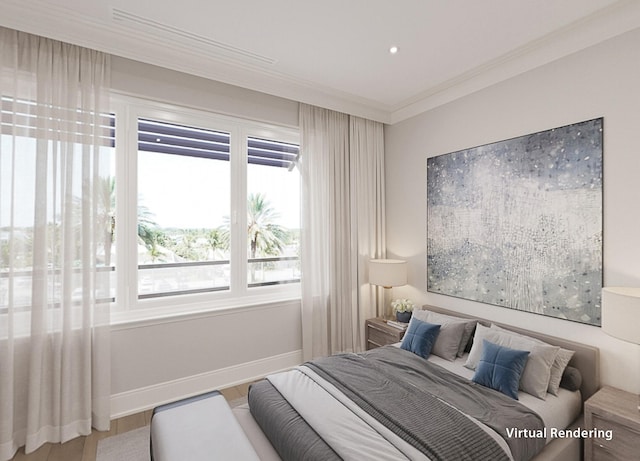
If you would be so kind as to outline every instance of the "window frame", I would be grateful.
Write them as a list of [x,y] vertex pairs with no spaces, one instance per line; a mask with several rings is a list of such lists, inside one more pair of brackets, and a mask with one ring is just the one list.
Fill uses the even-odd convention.
[[[185,313],[260,305],[287,300],[300,299],[300,282],[252,287],[248,286],[247,225],[247,139],[253,137],[299,144],[300,138],[298,127],[283,126],[234,117],[204,110],[153,101],[126,95],[112,95],[111,108],[116,118],[115,143],[116,209],[117,223],[115,233],[116,300],[112,310],[112,322],[118,323],[134,320],[155,318]],[[137,123],[139,118],[155,120],[230,133],[230,171],[231,177],[230,206],[230,289],[200,293],[168,295],[142,299],[138,297],[137,220],[138,192],[137,181],[138,136]]]

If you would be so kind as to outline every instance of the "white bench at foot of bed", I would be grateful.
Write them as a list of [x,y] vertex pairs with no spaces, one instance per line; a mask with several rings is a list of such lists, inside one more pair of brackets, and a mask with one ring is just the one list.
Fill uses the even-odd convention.
[[209,393],[154,408],[151,424],[151,456],[153,461],[193,461],[228,460],[261,461],[227,403],[226,399],[218,391]]

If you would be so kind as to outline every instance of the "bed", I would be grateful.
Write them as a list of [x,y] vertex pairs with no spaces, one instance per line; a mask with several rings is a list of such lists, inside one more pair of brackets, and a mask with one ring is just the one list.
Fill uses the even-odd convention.
[[[589,346],[516,328],[506,327],[432,306],[424,306],[426,310],[414,313],[415,325],[434,327],[427,319],[440,319],[441,329],[434,342],[426,358],[396,345],[375,349],[362,354],[344,354],[316,360],[291,370],[273,375],[251,386],[247,404],[229,411],[201,411],[202,403],[195,402],[194,411],[179,403],[169,410],[181,409],[181,417],[164,411],[164,423],[152,417],[152,456],[155,461],[177,459],[168,454],[172,445],[175,453],[184,453],[186,445],[198,445],[203,455],[226,444],[224,440],[234,440],[231,449],[252,449],[245,459],[277,460],[284,459],[343,459],[418,460],[479,459],[533,461],[581,459],[581,439],[571,436],[570,429],[582,426],[582,403],[599,388],[598,349]],[[558,385],[554,394],[547,392],[548,378],[544,384],[544,395],[540,394],[539,369],[529,369],[532,389],[517,391],[515,397],[473,381],[479,368],[483,370],[490,346],[499,348],[499,357],[515,349],[502,344],[501,340],[515,341],[515,345],[540,341],[528,352],[516,351],[527,367],[551,349],[573,351],[562,370],[563,386]],[[469,331],[469,319],[480,325],[470,332],[475,349],[463,340],[446,342],[453,331]],[[225,428],[225,435],[216,440],[215,431],[206,431],[212,425]],[[191,421],[190,429],[177,436],[175,427],[186,427],[182,420]],[[549,368],[558,363],[549,357]],[[475,343],[486,345],[481,353]]]

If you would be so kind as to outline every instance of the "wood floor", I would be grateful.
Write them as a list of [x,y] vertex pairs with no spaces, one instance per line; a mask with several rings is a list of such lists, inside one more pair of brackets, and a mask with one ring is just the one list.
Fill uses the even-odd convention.
[[[34,452],[26,455],[23,447],[17,452],[12,461],[95,461],[98,441],[104,438],[139,428],[150,424],[151,410],[117,419],[111,422],[111,431],[95,432],[85,437],[79,437],[63,444],[46,444]],[[228,401],[234,400],[247,395],[250,382],[233,387],[222,389],[221,392]]]

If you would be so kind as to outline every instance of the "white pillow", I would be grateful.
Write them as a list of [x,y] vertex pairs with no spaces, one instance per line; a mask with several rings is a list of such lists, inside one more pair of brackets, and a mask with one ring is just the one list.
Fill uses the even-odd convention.
[[431,353],[450,361],[455,360],[464,331],[465,327],[464,322],[454,321],[452,317],[446,316],[442,316],[432,312],[423,310],[417,310],[413,312],[412,318],[434,324],[441,325],[440,330],[433,347]]
[[[548,392],[557,396],[559,389],[563,373],[575,352],[567,349],[560,348],[552,366],[548,388]],[[537,343],[548,345],[544,341],[514,332],[491,323],[491,328],[494,329],[507,332],[511,334],[527,338]]]
[[520,380],[520,389],[534,396],[544,400],[546,396],[551,374],[551,369],[560,348],[556,346],[538,344],[525,337],[514,335],[504,331],[488,328],[478,323],[476,330],[473,346],[464,367],[475,370],[482,353],[482,340],[485,339],[495,344],[508,347],[513,349],[529,351],[529,356]]

